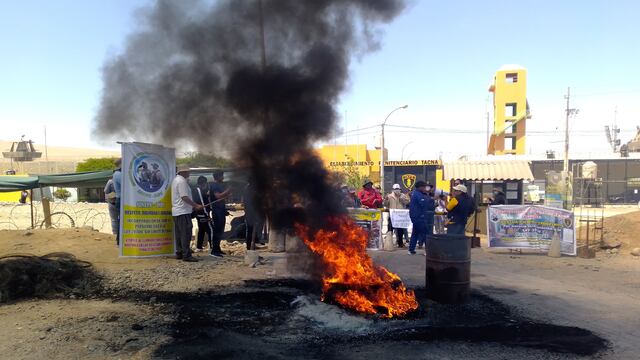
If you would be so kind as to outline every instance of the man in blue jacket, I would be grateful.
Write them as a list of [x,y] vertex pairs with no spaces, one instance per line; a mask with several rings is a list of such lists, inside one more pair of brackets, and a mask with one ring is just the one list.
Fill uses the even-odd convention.
[[433,199],[429,194],[431,187],[424,181],[420,180],[415,183],[415,189],[412,194],[409,205],[410,216],[413,226],[408,253],[411,255],[415,255],[415,247],[418,242],[424,243],[428,234],[432,233],[435,207],[435,203]]

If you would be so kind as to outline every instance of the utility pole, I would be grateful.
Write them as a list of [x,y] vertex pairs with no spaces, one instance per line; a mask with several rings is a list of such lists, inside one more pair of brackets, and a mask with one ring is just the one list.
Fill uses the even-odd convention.
[[613,144],[612,142],[613,147],[613,151],[614,153],[618,151],[618,147],[620,143],[620,140],[618,139],[618,135],[620,131],[617,125],[617,105],[614,110],[613,134],[613,140],[612,138]]
[[44,127],[44,136],[45,154],[45,161],[47,169],[47,173],[52,170],[49,166],[48,153],[47,141],[47,137],[46,124]]
[[565,139],[564,154],[563,171],[568,174],[569,163],[568,159],[569,145],[569,127],[570,105],[570,87],[567,88],[567,93],[565,96],[566,101],[565,120]]
[[565,193],[564,208],[570,211],[568,202],[569,196],[569,189],[573,187],[569,186],[570,177],[569,166],[569,159],[568,155],[569,151],[569,118],[574,115],[578,114],[579,110],[574,108],[570,108],[570,87],[567,88],[567,93],[565,96],[566,101],[565,118],[565,146],[564,153],[563,174],[565,186]]

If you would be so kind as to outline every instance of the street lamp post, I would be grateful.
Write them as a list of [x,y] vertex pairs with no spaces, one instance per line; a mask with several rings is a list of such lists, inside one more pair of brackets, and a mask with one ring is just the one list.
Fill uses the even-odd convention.
[[403,147],[401,151],[401,160],[404,160],[404,152],[408,145],[412,144],[413,142],[414,141],[409,141],[411,142],[406,143]]
[[381,151],[380,174],[380,185],[381,193],[384,194],[384,170],[385,154],[384,133],[384,129],[387,121],[390,116],[396,111],[402,109],[406,109],[409,105],[404,105],[393,110],[388,114],[381,125]]

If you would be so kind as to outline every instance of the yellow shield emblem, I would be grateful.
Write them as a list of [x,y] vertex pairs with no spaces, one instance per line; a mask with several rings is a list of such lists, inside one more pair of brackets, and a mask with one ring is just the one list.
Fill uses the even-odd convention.
[[402,175],[402,180],[403,184],[407,189],[411,190],[415,184],[416,179],[416,175],[412,174],[406,174]]

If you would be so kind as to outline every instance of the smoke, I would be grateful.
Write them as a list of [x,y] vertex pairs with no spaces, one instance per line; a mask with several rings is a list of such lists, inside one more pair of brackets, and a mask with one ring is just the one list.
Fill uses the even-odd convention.
[[[261,211],[269,214],[277,226],[288,226],[294,221],[303,221],[301,207],[314,211],[314,219],[341,212],[340,201],[320,160],[313,154],[312,143],[330,136],[337,118],[335,105],[348,84],[348,71],[350,60],[378,48],[379,25],[393,19],[404,7],[402,0],[262,0],[220,0],[212,4],[196,0],[178,1],[160,0],[153,6],[140,11],[141,27],[129,37],[123,53],[107,60],[103,69],[104,88],[93,131],[101,137],[159,142],[176,146],[193,145],[201,151],[212,151],[230,156],[239,164],[251,169],[250,179],[256,190],[255,201]],[[262,61],[260,19],[263,15],[266,67]]]

